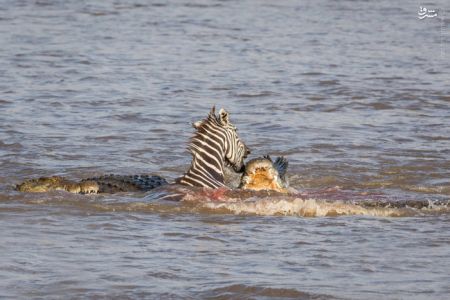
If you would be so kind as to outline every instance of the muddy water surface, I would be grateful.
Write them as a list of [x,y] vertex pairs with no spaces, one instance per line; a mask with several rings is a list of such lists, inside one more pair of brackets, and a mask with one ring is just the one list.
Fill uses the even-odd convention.
[[[0,298],[173,298],[268,299],[272,298],[315,299],[446,299],[450,293],[450,215],[445,205],[422,209],[407,207],[364,207],[355,202],[382,198],[387,201],[424,201],[448,203],[450,196],[450,7],[446,1],[420,3],[412,1],[198,1],[188,4],[183,1],[4,1],[0,3]],[[286,197],[251,197],[244,201],[216,201],[198,195],[180,204],[158,201],[154,195],[136,194],[82,196],[63,193],[20,194],[12,187],[23,179],[56,174],[76,179],[107,173],[155,173],[173,180],[189,167],[190,158],[185,146],[193,130],[189,123],[204,118],[213,104],[228,109],[242,139],[251,147],[253,158],[264,154],[285,155],[290,161],[289,180],[302,195]],[[438,17],[418,19],[419,5],[438,10]]]

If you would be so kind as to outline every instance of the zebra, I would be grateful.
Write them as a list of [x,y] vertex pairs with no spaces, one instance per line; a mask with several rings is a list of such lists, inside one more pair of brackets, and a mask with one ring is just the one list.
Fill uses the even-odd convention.
[[175,181],[179,184],[189,186],[212,188],[226,187],[224,180],[224,167],[230,166],[237,172],[243,172],[244,166],[244,159],[250,154],[250,150],[241,140],[238,135],[236,126],[231,123],[229,119],[229,113],[221,107],[218,116],[215,112],[215,106],[213,106],[207,118],[192,124],[196,131],[188,146],[188,150],[192,156],[191,166],[184,175]]

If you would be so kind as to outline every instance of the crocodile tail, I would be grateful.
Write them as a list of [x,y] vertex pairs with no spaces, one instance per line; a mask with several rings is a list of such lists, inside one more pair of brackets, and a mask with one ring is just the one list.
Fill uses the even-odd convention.
[[148,191],[157,187],[168,184],[168,183],[162,176],[144,174],[138,175],[120,175],[110,174],[105,176],[94,177],[82,180],[81,183],[86,182],[95,182],[98,186],[98,193],[106,193],[129,192],[144,191]]

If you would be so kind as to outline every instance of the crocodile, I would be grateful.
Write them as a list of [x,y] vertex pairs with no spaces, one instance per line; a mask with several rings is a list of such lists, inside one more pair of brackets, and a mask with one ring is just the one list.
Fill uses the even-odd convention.
[[[245,168],[244,160],[251,151],[240,138],[237,133],[237,128],[230,121],[228,112],[221,108],[217,116],[214,105],[207,117],[203,120],[192,124],[196,131],[190,141],[188,148],[193,158],[189,170],[174,182],[186,186],[214,188],[227,187],[224,176],[224,167],[230,167],[237,173],[243,172]],[[25,192],[44,192],[56,190],[63,190],[73,193],[107,193],[141,191],[147,191],[169,183],[161,176],[144,174],[140,175],[116,175],[112,174],[103,176],[84,179],[80,181],[73,181],[57,176],[28,180],[16,186],[17,190]],[[283,190],[283,184],[279,182],[284,176],[287,166],[287,161],[283,158],[279,158],[273,163],[269,157],[264,157],[251,161],[242,177],[240,186],[245,189],[274,189]]]
[[[132,175],[122,175],[110,174],[101,176],[88,178],[78,181],[70,180],[60,176],[43,177],[35,179],[29,179],[16,186],[17,190],[23,192],[35,192],[66,191],[71,193],[82,194],[112,193],[125,192],[146,192],[160,186],[168,184],[167,180],[161,176],[148,174]],[[238,189],[253,190],[273,190],[284,193],[287,193],[288,182],[286,178],[286,172],[288,165],[288,161],[283,157],[279,157],[273,162],[269,155],[250,160],[245,164],[243,173],[235,173],[239,178]],[[231,175],[228,175],[226,179],[230,179]]]

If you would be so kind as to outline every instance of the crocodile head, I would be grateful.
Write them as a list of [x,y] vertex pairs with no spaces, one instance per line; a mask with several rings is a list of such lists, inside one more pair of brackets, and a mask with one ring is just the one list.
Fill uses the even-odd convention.
[[241,180],[240,188],[252,190],[273,190],[284,193],[287,193],[288,183],[285,176],[288,165],[288,161],[283,157],[279,157],[273,162],[269,155],[262,158],[251,159],[246,165],[244,173]]
[[61,191],[66,191],[72,193],[77,193],[86,194],[97,193],[99,189],[98,184],[94,181],[84,181],[80,183],[73,181],[71,181],[59,176],[54,176],[50,177],[42,177],[37,179],[33,179],[27,180],[20,184],[16,186],[16,190],[23,192],[38,192]]
[[27,180],[20,184],[16,186],[16,190],[23,192],[46,192],[58,189],[54,187],[62,187],[60,188],[64,190],[62,182],[65,180],[61,177],[57,176],[53,176],[51,177],[42,177],[40,178]]

